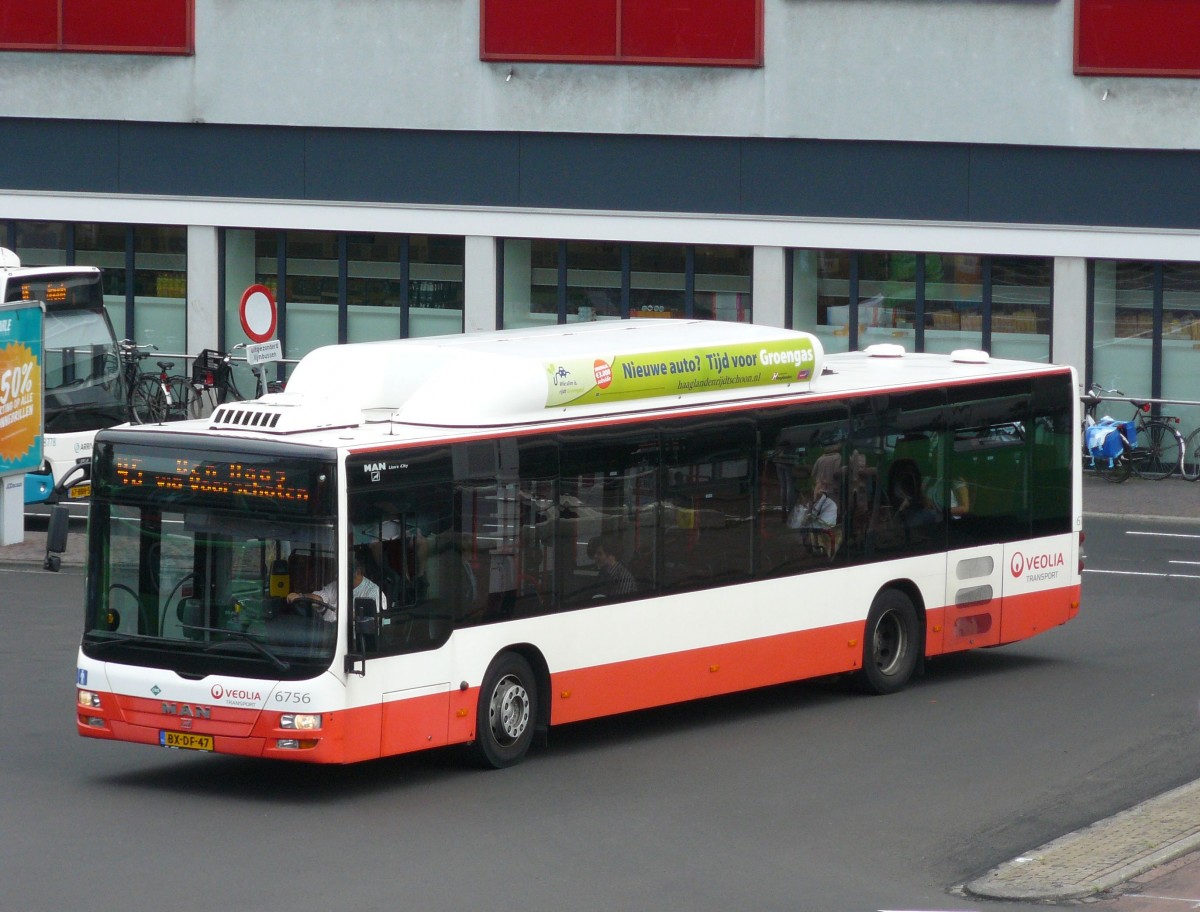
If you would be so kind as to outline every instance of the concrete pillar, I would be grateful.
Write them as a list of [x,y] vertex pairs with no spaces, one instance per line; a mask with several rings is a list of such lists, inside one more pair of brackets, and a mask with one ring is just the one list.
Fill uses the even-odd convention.
[[753,320],[755,324],[784,328],[787,303],[785,299],[785,249],[780,247],[763,247],[755,246],[753,256],[752,276]]
[[497,268],[496,239],[492,237],[467,236],[465,240],[464,259],[464,329],[466,333],[496,330],[497,326],[496,313],[496,296]]
[[1086,259],[1077,257],[1057,257],[1054,262],[1053,277],[1053,306],[1051,356],[1053,363],[1073,365],[1077,370],[1082,383],[1085,377],[1087,353],[1086,347],[1087,289]]
[[204,348],[217,348],[219,322],[220,318],[218,292],[219,258],[218,228],[211,226],[187,226],[187,353],[194,355]]

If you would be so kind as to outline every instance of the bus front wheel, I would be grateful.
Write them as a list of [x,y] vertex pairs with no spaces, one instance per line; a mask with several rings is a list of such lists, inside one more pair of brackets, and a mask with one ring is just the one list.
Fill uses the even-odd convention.
[[533,672],[528,662],[519,654],[508,652],[500,655],[493,663],[484,678],[479,697],[474,748],[476,759],[483,766],[497,769],[515,765],[525,757],[532,742],[537,720],[537,687]]
[[883,695],[897,692],[906,686],[916,669],[920,657],[921,641],[917,612],[909,596],[896,589],[885,589],[876,596],[869,612],[864,634],[863,669],[860,677],[863,689],[870,693]]

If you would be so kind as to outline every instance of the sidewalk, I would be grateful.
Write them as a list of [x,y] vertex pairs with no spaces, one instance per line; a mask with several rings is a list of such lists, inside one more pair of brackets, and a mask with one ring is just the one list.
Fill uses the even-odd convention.
[[[1064,902],[1098,895],[1200,849],[1200,779],[1048,843],[1007,862],[964,886],[965,893],[991,899]],[[1200,854],[1172,873],[1194,898],[1200,895]]]
[[[41,568],[46,556],[46,533],[44,529],[45,523],[35,521],[39,527],[31,529],[31,521],[27,515],[24,540],[18,543],[0,547],[0,564],[11,564]],[[86,563],[86,525],[79,521],[71,521],[66,550],[61,557],[62,566],[82,568]]]
[[1193,519],[1200,521],[1200,482],[1188,482],[1176,477],[1163,481],[1147,481],[1133,476],[1123,483],[1116,484],[1085,472],[1083,482],[1083,502],[1085,517],[1089,515],[1118,515],[1130,518]]

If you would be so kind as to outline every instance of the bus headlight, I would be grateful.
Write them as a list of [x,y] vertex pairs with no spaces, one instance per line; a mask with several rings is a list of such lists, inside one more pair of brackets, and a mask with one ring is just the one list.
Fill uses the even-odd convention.
[[280,720],[280,728],[309,731],[322,729],[322,718],[321,714],[283,714]]
[[81,689],[77,691],[77,702],[79,706],[91,709],[97,709],[101,707],[101,700],[99,694],[91,691]]

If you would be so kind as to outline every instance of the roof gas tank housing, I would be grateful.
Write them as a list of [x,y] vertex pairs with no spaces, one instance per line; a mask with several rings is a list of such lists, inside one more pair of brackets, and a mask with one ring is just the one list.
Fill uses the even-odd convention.
[[820,376],[824,354],[820,341],[810,334],[761,326],[703,321],[645,319],[599,322],[485,333],[327,346],[312,351],[296,366],[285,391],[251,402],[220,406],[209,425],[281,434],[383,421],[442,427],[487,427],[658,408],[670,403],[702,404],[772,394],[809,391]]

